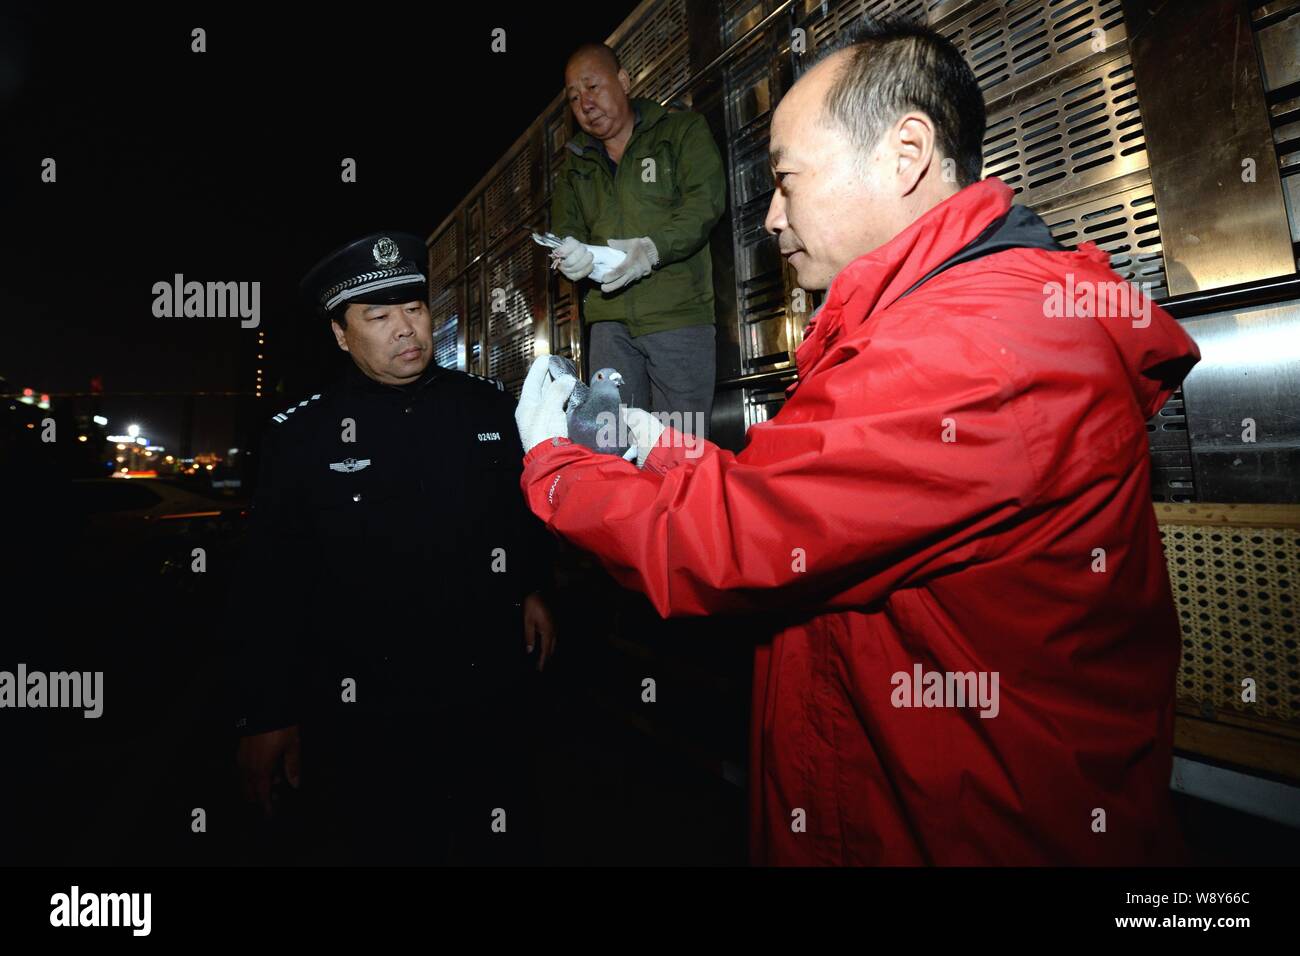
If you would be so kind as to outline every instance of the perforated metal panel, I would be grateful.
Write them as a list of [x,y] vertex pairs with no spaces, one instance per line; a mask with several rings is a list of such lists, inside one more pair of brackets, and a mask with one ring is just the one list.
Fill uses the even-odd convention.
[[1071,248],[1085,242],[1093,242],[1111,255],[1111,267],[1125,280],[1136,283],[1151,297],[1158,300],[1167,297],[1164,261],[1158,219],[1150,182],[1136,187],[1076,203],[1038,210],[1056,239]]
[[632,95],[661,101],[676,88],[690,78],[689,40],[685,0],[664,0],[627,34],[614,48],[630,78]]
[[544,145],[548,155],[548,193],[553,192],[557,173],[563,161],[566,150],[565,145],[572,135],[573,126],[571,109],[566,105],[555,111],[547,120]]
[[777,414],[786,401],[785,391],[796,379],[796,372],[792,368],[787,375],[774,376],[774,381],[769,381],[764,385],[745,389],[744,417],[746,427],[770,420]]
[[432,318],[435,363],[448,368],[458,368],[458,338],[462,298],[459,274],[463,266],[460,217],[456,216],[430,243],[428,249],[429,277],[429,301]]
[[1025,0],[1009,3],[1004,0],[990,0],[940,25],[940,32],[954,42],[974,71],[987,103],[993,105],[1000,96],[1055,73],[1096,54],[1124,38],[1122,0]]
[[[1300,653],[1297,649],[1295,590],[1296,573],[1300,571],[1300,532],[1293,528],[1254,528],[1161,524],[1161,532],[1183,638],[1183,653],[1177,683],[1180,698],[1257,716],[1293,721],[1300,718]],[[1249,704],[1242,701],[1243,679],[1254,679],[1258,700]]]
[[465,262],[472,262],[484,252],[483,205],[482,196],[475,196],[467,205],[464,212],[465,229],[466,237],[465,241],[466,255]]
[[547,251],[524,237],[489,257],[486,275],[487,374],[497,378],[510,388],[522,382],[532,361],[535,319],[547,315]]
[[541,204],[543,197],[542,189],[543,185],[540,147],[536,137],[530,136],[521,145],[517,152],[487,187],[484,193],[484,218],[487,248],[490,248],[518,226]]
[[434,360],[438,365],[448,368],[458,368],[458,340],[460,307],[457,283],[445,287],[431,294],[431,306],[434,347]]
[[483,294],[480,269],[474,268],[467,273],[465,281],[465,309],[466,331],[465,337],[466,359],[466,369],[477,374],[483,374],[483,345],[485,332],[483,321]]
[[1183,392],[1180,387],[1153,418],[1146,423],[1151,457],[1152,475],[1152,497],[1154,501],[1187,502],[1196,500],[1194,472],[1191,459],[1186,410]]
[[832,40],[845,27],[864,16],[898,16],[919,19],[925,16],[925,4],[920,0],[850,0],[850,2],[831,4],[825,15],[812,24],[811,35],[814,50]]
[[534,350],[533,330],[531,326],[512,337],[490,344],[488,348],[488,374],[502,381],[506,389],[517,398],[520,393],[523,381],[532,362]]
[[430,287],[440,289],[450,284],[462,269],[463,265],[458,216],[428,245],[429,279]]
[[734,0],[723,3],[723,14],[721,25],[723,47],[728,48],[760,23],[771,11],[776,0]]
[[[786,41],[787,24],[775,22],[725,69],[725,107],[732,206],[732,224],[741,372],[751,374],[789,366],[813,303],[797,312],[790,307],[790,278],[780,256],[776,240],[765,232],[764,224],[774,186],[767,152],[771,115],[787,76],[780,67],[784,61],[777,56]],[[769,3],[737,4],[732,11],[732,32],[748,30],[770,10]],[[760,419],[767,401],[758,401],[747,391],[745,411],[748,425]]]
[[1300,3],[1280,1],[1257,5],[1252,14],[1252,24],[1256,31],[1256,39],[1285,204],[1298,271],[1300,271]]
[[488,272],[487,302],[488,306],[488,338],[494,340],[508,336],[534,321],[534,311],[537,301],[534,249],[541,248],[530,242],[518,242],[502,255],[493,257]]
[[997,176],[1015,190],[1021,203],[1034,206],[1146,168],[1148,161],[1132,67],[1126,55],[1029,95],[1012,97],[1002,109],[990,114],[984,145],[984,176]]

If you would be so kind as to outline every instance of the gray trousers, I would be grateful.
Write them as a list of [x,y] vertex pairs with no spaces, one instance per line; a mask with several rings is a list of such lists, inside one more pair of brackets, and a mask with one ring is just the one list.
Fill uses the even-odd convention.
[[603,321],[591,324],[588,375],[602,368],[613,368],[622,374],[624,382],[621,392],[622,405],[673,415],[666,423],[687,434],[707,438],[716,374],[716,328],[713,324],[692,326],[632,337],[622,321]]

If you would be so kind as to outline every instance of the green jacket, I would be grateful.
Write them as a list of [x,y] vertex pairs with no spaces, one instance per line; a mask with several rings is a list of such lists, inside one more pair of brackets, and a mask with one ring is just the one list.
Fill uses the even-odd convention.
[[692,112],[671,113],[651,100],[633,99],[638,119],[617,170],[612,172],[602,143],[583,131],[567,143],[551,199],[551,231],[561,237],[572,236],[590,244],[606,244],[609,240],[649,236],[658,251],[659,262],[652,274],[610,295],[589,279],[580,282],[586,322],[624,320],[633,336],[715,322],[709,233],[726,208],[726,184],[721,157],[704,117]]

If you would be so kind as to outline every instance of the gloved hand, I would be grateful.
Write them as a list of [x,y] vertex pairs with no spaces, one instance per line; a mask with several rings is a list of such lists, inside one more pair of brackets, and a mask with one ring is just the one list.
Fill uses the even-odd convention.
[[568,426],[564,406],[576,383],[576,378],[567,374],[553,380],[549,372],[550,355],[542,355],[535,360],[524,382],[515,415],[523,449],[527,452],[538,444],[555,437],[568,437]]
[[637,468],[643,468],[648,457],[665,429],[664,425],[657,417],[642,409],[625,406],[622,410],[624,424],[632,440],[632,446],[625,457],[630,461],[634,456]]
[[553,255],[557,260],[559,271],[569,279],[575,282],[585,278],[591,273],[594,266],[594,257],[584,244],[574,237],[570,236],[564,239],[563,243],[554,250]]
[[646,236],[632,239],[610,239],[608,243],[609,247],[624,252],[627,257],[620,265],[607,274],[606,280],[601,286],[602,291],[608,293],[616,291],[651,274],[653,267],[658,264],[659,258],[658,252],[652,240]]

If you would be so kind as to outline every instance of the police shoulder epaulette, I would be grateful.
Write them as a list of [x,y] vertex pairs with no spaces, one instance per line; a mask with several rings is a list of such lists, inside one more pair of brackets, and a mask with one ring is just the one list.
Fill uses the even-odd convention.
[[466,372],[465,374],[472,378],[492,384],[500,391],[504,391],[504,386],[499,380],[489,377],[470,372]]
[[279,423],[287,421],[289,416],[299,409],[306,406],[311,402],[321,399],[322,395],[317,393],[273,416],[272,421]]

